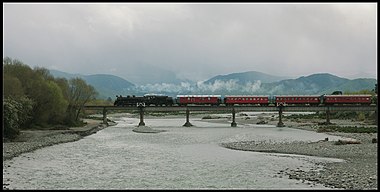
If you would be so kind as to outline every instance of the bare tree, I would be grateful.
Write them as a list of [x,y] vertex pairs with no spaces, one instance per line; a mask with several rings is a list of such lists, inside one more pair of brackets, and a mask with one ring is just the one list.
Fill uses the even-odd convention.
[[93,99],[94,99],[97,94],[96,90],[91,85],[87,85],[85,81],[79,78],[69,79],[69,101],[68,114],[70,119],[73,120],[78,121],[80,113],[82,110],[84,105],[89,101]]

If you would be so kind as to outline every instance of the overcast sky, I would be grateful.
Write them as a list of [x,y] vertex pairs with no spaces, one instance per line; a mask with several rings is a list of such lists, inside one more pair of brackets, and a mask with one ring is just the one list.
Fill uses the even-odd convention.
[[150,73],[156,71],[174,71],[178,77],[199,81],[208,79],[216,75],[238,72],[255,71],[276,75],[293,77],[318,73],[330,73],[342,77],[351,77],[357,74],[368,74],[376,78],[377,64],[377,3],[361,4],[357,3],[345,4],[298,4],[294,3],[282,4],[260,4],[256,3],[234,4],[221,3],[217,4],[161,3],[85,4],[39,4],[3,3],[3,55],[20,60],[33,67],[38,66],[72,73],[91,74],[113,74],[127,79],[145,68]]

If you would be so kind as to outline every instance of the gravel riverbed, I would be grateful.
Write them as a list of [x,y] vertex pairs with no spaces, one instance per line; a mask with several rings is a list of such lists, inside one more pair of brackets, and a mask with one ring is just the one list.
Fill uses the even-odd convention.
[[[234,150],[257,151],[272,153],[294,154],[344,159],[344,162],[328,163],[317,163],[315,168],[307,172],[301,169],[288,169],[282,170],[277,173],[276,177],[287,177],[290,179],[295,179],[310,183],[316,182],[332,188],[347,189],[356,189],[360,190],[367,189],[377,189],[377,143],[372,143],[372,139],[377,138],[377,133],[339,133],[336,132],[327,134],[340,136],[358,141],[360,141],[360,144],[335,145],[334,141],[302,142],[290,142],[286,143],[266,142],[245,141],[228,143],[222,143],[221,146]],[[40,133],[32,131],[37,134],[24,138],[16,142],[3,142],[3,161],[10,159],[23,153],[28,152],[44,147],[60,143],[76,141],[105,127],[105,125],[96,124],[92,124],[77,131],[53,131]],[[291,124],[293,128],[298,128],[312,130],[309,125],[304,127]],[[7,182],[3,183],[3,189],[7,189]]]
[[295,154],[302,155],[337,158],[345,160],[344,162],[328,163],[319,163],[315,169],[306,172],[300,169],[290,170],[283,170],[278,173],[279,176],[286,176],[292,179],[302,180],[302,182],[316,182],[332,188],[353,189],[377,189],[377,143],[372,143],[372,139],[377,137],[377,133],[367,134],[369,133],[328,133],[330,134],[357,140],[361,142],[360,144],[335,145],[335,142],[331,141],[321,141],[309,143],[305,142],[275,143],[249,141],[228,143],[220,144],[224,147],[237,150],[254,151],[273,153]]
[[[323,163],[316,163],[316,167],[309,171],[303,171],[301,167],[298,169],[292,170],[288,169],[278,172],[278,177],[287,177],[290,179],[295,179],[312,184],[314,182],[322,184],[328,187],[334,188],[354,190],[377,189],[377,157],[377,149],[378,145],[377,140],[377,133],[353,133],[331,132],[326,132],[326,134],[334,135],[343,137],[348,141],[359,141],[361,144],[354,144],[336,145],[334,141],[302,142],[289,142],[285,143],[273,142],[244,141],[228,143],[222,143],[221,146],[231,149],[238,150],[274,153],[291,154],[324,157],[343,159],[345,162]],[[251,116],[242,113],[237,115],[236,121],[238,125],[247,124],[258,124],[259,121],[265,121],[265,124],[276,126],[278,122],[278,117],[274,114],[270,114],[264,113]],[[317,132],[318,124],[326,121],[322,119],[303,119],[293,120],[284,118],[283,121],[286,127],[311,131]],[[333,119],[332,122],[337,126],[352,126],[377,127],[377,125],[368,124],[361,121]],[[230,123],[231,119],[229,115],[221,118],[216,115],[211,119],[205,119],[203,121],[225,123]],[[376,143],[372,143],[372,139],[376,139]]]
[[87,120],[88,124],[83,127],[78,127],[70,128],[66,130],[39,130],[21,131],[21,133],[15,140],[4,142],[3,140],[3,161],[8,160],[20,155],[20,154],[33,151],[37,149],[61,143],[71,142],[76,141],[88,135],[95,133],[100,130],[108,126],[100,123],[100,121],[91,120]]

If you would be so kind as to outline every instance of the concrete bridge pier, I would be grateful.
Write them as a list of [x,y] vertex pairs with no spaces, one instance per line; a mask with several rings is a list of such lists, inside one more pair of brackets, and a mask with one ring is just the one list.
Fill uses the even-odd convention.
[[326,122],[327,126],[329,124],[331,124],[330,119],[330,109],[331,108],[327,107],[326,114]]
[[140,117],[140,121],[138,126],[145,126],[144,119],[144,107],[142,106],[137,107],[139,108]]
[[186,110],[186,123],[182,126],[189,127],[193,126],[189,121],[189,114],[190,112],[188,108]]
[[107,111],[106,107],[103,107],[103,124],[108,125],[107,116]]
[[378,126],[378,109],[376,106],[375,115],[375,122]]
[[283,122],[282,123],[282,118],[283,106],[281,105],[278,106],[279,110],[279,121],[277,125],[277,127],[284,127],[285,126]]
[[235,110],[233,107],[232,112],[232,120],[231,127],[237,127],[237,123],[235,121]]

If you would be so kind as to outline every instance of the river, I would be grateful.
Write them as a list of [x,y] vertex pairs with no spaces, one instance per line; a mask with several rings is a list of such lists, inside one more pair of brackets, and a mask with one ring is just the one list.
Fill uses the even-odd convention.
[[280,174],[281,170],[299,168],[306,171],[316,167],[315,162],[328,161],[342,161],[338,159],[321,158],[297,155],[275,154],[255,152],[239,151],[224,148],[218,145],[223,142],[254,140],[265,142],[298,141],[302,140],[313,141],[321,140],[328,136],[330,140],[336,140],[340,138],[320,133],[284,127],[280,128],[269,125],[243,125],[233,128],[226,124],[204,122],[196,118],[190,120],[194,127],[181,127],[185,122],[184,118],[161,119],[145,119],[146,125],[154,129],[166,131],[158,133],[137,133],[133,131],[140,119],[123,117],[114,117],[113,120],[117,122],[117,126],[111,126],[75,142],[65,143],[39,149],[33,152],[23,154],[10,160],[4,161],[3,165],[7,170],[8,189],[330,189],[318,184],[313,184],[292,179]]

